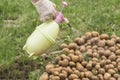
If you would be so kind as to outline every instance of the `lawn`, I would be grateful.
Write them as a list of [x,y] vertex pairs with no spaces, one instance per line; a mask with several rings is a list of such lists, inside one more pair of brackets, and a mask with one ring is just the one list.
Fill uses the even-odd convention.
[[[93,31],[97,31],[100,33],[116,34],[116,35],[120,36],[120,0],[64,0],[67,1],[69,5],[63,12],[66,18],[67,17],[69,19],[70,23],[75,30],[75,31],[72,32],[70,28],[64,23],[60,25],[60,32],[56,42],[52,48],[46,53],[51,52],[58,50],[59,50],[59,45],[63,42],[67,42],[71,41],[74,37],[83,35],[86,32]],[[41,24],[41,23],[39,20],[39,16],[36,10],[33,5],[32,5],[30,0],[0,0],[0,65],[3,64],[8,64],[8,65],[13,62],[17,55],[26,55],[26,54],[22,49],[22,48],[24,45],[26,40],[30,34],[34,31],[35,27]],[[61,1],[63,0],[51,0],[57,5],[57,9],[60,10],[61,10]],[[27,58],[28,60],[30,59],[28,58]],[[43,64],[42,60],[41,61]]]

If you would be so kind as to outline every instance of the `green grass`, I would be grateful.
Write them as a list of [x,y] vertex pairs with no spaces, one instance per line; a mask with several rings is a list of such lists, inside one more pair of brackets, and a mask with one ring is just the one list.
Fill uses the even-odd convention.
[[[66,24],[61,24],[60,28],[61,28],[60,32],[59,37],[56,43],[51,49],[51,51],[52,51],[59,48],[60,43],[66,41],[70,41],[71,37],[79,36],[84,34],[86,32],[95,30],[101,33],[116,34],[119,36],[120,36],[119,31],[120,33],[120,0],[65,0],[67,1],[69,5],[63,12],[66,18],[67,17],[68,18],[72,26],[77,29],[79,33],[75,34],[71,34],[71,32],[69,28]],[[13,60],[16,55],[25,53],[22,49],[28,36],[32,33],[37,25],[40,25],[39,16],[35,9],[30,0],[0,0],[0,63],[5,63],[10,61]],[[58,9],[60,10],[61,8],[61,1],[63,0],[51,0],[56,3]],[[12,22],[6,22],[5,24],[5,20],[12,20]],[[57,48],[54,47],[58,46],[57,47]]]

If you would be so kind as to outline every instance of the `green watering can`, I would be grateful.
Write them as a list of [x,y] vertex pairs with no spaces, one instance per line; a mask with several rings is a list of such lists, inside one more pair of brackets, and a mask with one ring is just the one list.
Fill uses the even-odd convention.
[[[56,17],[55,20],[49,21],[42,24],[37,27],[36,28],[35,30],[28,38],[25,45],[24,44],[23,50],[24,50],[28,53],[30,57],[33,56],[38,56],[42,54],[47,50],[54,44],[56,39],[59,32],[59,23],[63,22],[64,21],[68,22],[67,21],[66,17],[65,19],[62,13],[62,9],[60,13],[59,11],[59,13]],[[68,5],[67,4],[66,2],[63,2],[63,8]]]

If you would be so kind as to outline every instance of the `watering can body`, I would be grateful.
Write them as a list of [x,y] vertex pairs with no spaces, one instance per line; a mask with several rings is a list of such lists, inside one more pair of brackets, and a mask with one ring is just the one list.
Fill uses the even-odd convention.
[[54,44],[56,39],[59,32],[59,27],[58,22],[57,24],[54,20],[52,21],[46,22],[42,24],[37,27],[36,28],[35,30],[28,38],[25,45],[24,45],[23,49],[27,51],[26,52],[30,55],[28,56],[38,56],[44,53],[47,49],[51,47],[52,44]]

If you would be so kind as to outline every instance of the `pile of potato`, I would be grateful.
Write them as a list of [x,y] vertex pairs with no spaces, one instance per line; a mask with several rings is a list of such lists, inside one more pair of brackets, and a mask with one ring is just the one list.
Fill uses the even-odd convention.
[[55,59],[55,63],[57,64],[48,64],[46,67],[46,71],[40,78],[40,80],[120,80],[120,37],[118,37],[115,35],[110,36],[106,34],[101,34],[101,36],[98,32],[94,31],[92,32],[87,32],[84,36],[76,38],[75,38],[73,42],[69,44],[68,45],[64,43],[59,47],[63,48],[61,49],[67,53],[68,54],[61,54],[61,55],[56,57]]

